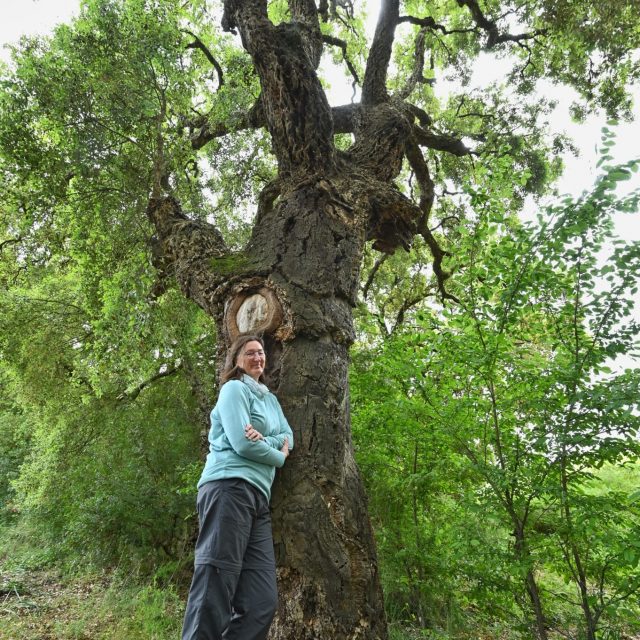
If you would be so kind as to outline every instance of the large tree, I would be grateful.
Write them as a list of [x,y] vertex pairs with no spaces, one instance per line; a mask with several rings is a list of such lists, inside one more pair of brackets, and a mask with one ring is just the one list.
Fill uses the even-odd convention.
[[[4,190],[2,250],[13,252],[14,268],[2,273],[6,285],[53,261],[64,271],[70,259],[88,263],[82,308],[92,311],[83,325],[99,331],[106,307],[117,326],[118,303],[102,283],[129,261],[127,302],[139,311],[164,295],[173,282],[216,323],[220,357],[235,330],[258,327],[266,331],[271,377],[296,436],[296,449],[277,481],[273,502],[274,535],[279,569],[280,609],[272,631],[273,638],[385,638],[387,634],[372,533],[351,442],[347,372],[349,347],[355,339],[351,310],[357,302],[363,256],[377,251],[383,256],[417,243],[430,250],[432,291],[443,300],[456,298],[448,289],[447,256],[452,253],[468,199],[454,193],[460,184],[482,183],[473,197],[495,188],[511,209],[528,193],[541,194],[559,168],[548,159],[564,145],[541,134],[547,101],[526,99],[541,76],[572,84],[580,96],[575,113],[602,106],[613,116],[627,113],[629,100],[624,88],[639,75],[636,51],[640,41],[636,0],[602,3],[578,1],[382,1],[370,44],[363,33],[362,5],[346,0],[231,0],[218,4],[201,0],[86,0],[74,25],[60,28],[51,42],[26,41],[15,55],[16,71],[5,76],[1,130]],[[465,89],[475,61],[484,50],[512,61],[507,83],[480,93]],[[322,61],[340,51],[358,101],[331,106],[319,73]],[[447,75],[461,82],[450,98],[438,101],[432,85]],[[146,287],[145,254],[150,256],[158,278]],[[113,344],[101,347],[103,355],[113,359]]]

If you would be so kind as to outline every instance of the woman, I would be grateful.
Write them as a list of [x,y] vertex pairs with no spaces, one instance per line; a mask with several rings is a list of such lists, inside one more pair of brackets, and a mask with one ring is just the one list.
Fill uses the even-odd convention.
[[293,445],[293,435],[276,397],[264,385],[265,354],[262,339],[254,334],[237,337],[230,347],[222,377],[218,401],[211,414],[210,449],[198,487],[197,505],[200,529],[195,551],[195,568],[183,626],[182,640],[257,640],[266,638],[277,604],[275,564],[269,507],[270,492],[276,467],[282,467]]

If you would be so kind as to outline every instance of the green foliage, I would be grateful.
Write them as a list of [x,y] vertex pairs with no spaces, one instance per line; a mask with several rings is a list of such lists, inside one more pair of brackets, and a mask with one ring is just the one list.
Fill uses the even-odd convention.
[[[530,637],[534,614],[529,581],[535,581],[548,626],[560,632],[586,629],[590,614],[603,634],[632,632],[637,619],[638,563],[637,535],[640,513],[636,502],[640,379],[637,368],[616,372],[611,360],[637,349],[638,326],[631,313],[640,271],[640,246],[613,238],[611,215],[638,209],[638,191],[619,199],[615,188],[638,168],[636,162],[620,167],[608,167],[591,192],[547,210],[536,225],[524,225],[506,214],[500,192],[469,192],[478,218],[458,228],[465,264],[457,266],[456,293],[462,304],[441,309],[417,300],[391,331],[372,341],[370,326],[386,326],[390,304],[417,289],[411,270],[400,292],[380,268],[370,286],[369,306],[359,308],[364,337],[354,355],[352,373],[353,422],[357,456],[367,482],[382,564],[382,575],[391,619],[416,628],[443,629],[454,637],[464,637],[470,627],[488,630],[496,622]],[[607,484],[610,476],[622,478],[629,473],[627,483]]]
[[[125,551],[132,562],[139,553],[150,558],[176,555],[189,538],[193,524],[193,484],[184,476],[199,459],[200,431],[204,429],[201,402],[214,391],[212,362],[215,340],[207,323],[193,307],[186,307],[177,292],[170,292],[151,306],[145,298],[144,284],[131,277],[127,263],[121,264],[117,279],[99,282],[102,294],[98,300],[88,300],[82,277],[91,267],[69,261],[62,275],[51,264],[32,271],[30,286],[16,287],[2,299],[2,357],[0,371],[7,392],[0,415],[0,452],[4,470],[2,490],[3,514],[19,515],[30,527],[29,535],[59,556],[82,553],[85,558],[110,564]],[[191,492],[182,491],[188,481]]]
[[0,621],[0,640],[29,640],[35,637],[54,637],[60,640],[76,640],[88,637],[105,640],[168,640],[179,636],[185,599],[172,587],[154,580],[144,581],[134,572],[127,573],[120,570],[113,573],[89,573],[85,571],[82,575],[63,575],[54,573],[32,572],[28,575],[17,572],[0,574],[0,587],[4,595],[3,615]]
[[184,496],[177,492],[182,487],[181,470],[192,461],[199,439],[194,431],[192,414],[181,405],[189,394],[187,386],[174,381],[146,393],[143,400],[124,407],[108,401],[83,402],[79,397],[73,405],[73,394],[67,394],[64,414],[55,415],[56,407],[43,406],[31,437],[31,447],[19,470],[19,478],[13,482],[16,508],[30,525],[32,535],[60,553],[83,553],[86,560],[93,555],[102,562],[113,562],[124,551],[131,560],[139,552],[173,556],[184,544],[190,533],[188,517],[192,510],[192,495]]
[[[367,482],[393,638],[530,638],[533,632],[531,581],[537,585],[548,627],[569,636],[584,633],[590,611],[603,638],[637,633],[638,607],[638,370],[617,371],[614,358],[637,351],[637,325],[631,316],[640,267],[640,247],[612,238],[611,214],[638,211],[638,194],[615,198],[615,187],[636,175],[637,163],[611,168],[612,135],[605,128],[599,181],[591,192],[542,212],[537,225],[523,225],[516,216],[527,198],[542,198],[562,169],[558,156],[572,144],[562,136],[549,137],[545,121],[554,104],[533,94],[539,78],[571,84],[585,101],[573,107],[576,118],[599,106],[615,118],[628,115],[630,86],[638,77],[639,20],[634,0],[598,4],[577,1],[483,2],[481,8],[502,34],[545,30],[532,39],[498,43],[491,54],[514,63],[505,80],[479,92],[468,89],[471,74],[489,38],[464,3],[406,0],[403,14],[432,18],[441,27],[425,30],[425,81],[414,82],[416,25],[399,24],[388,90],[402,93],[429,118],[428,130],[462,139],[475,150],[473,157],[426,151],[437,198],[428,223],[444,250],[449,289],[462,302],[441,308],[428,245],[417,239],[410,252],[382,258],[369,249],[362,272],[374,276],[363,285],[352,374],[353,430],[358,459]],[[261,93],[256,74],[237,40],[219,30],[219,3],[164,0],[84,0],[79,17],[47,38],[24,39],[14,52],[13,66],[0,69],[0,290],[0,519],[3,561],[20,574],[10,583],[19,590],[36,568],[64,558],[67,565],[137,565],[157,580],[142,588],[119,578],[81,602],[86,609],[48,632],[60,638],[175,638],[181,613],[172,570],[183,565],[194,524],[193,497],[202,434],[215,390],[215,333],[208,320],[171,286],[158,297],[150,258],[152,229],[144,214],[152,188],[162,180],[192,216],[214,221],[231,247],[239,250],[249,235],[259,192],[276,174],[267,133],[232,133],[200,148],[192,143],[208,128],[240,124]],[[362,81],[368,56],[363,14],[348,3],[328,3],[321,32],[345,42],[346,52],[332,46],[327,56],[351,78],[344,56]],[[418,200],[415,178],[406,167],[396,186]],[[287,2],[268,3],[274,21],[289,19]],[[432,83],[455,80],[453,91],[443,100]],[[230,273],[245,263],[220,259],[217,270]],[[342,133],[336,144],[345,151],[353,139]],[[225,69],[220,77],[207,52]]]

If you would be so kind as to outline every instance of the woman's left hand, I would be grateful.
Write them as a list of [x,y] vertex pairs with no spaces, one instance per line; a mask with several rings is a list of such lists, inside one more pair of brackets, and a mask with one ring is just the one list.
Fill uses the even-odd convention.
[[245,425],[245,435],[250,441],[255,442],[264,439],[264,436],[260,432],[253,428],[252,424]]

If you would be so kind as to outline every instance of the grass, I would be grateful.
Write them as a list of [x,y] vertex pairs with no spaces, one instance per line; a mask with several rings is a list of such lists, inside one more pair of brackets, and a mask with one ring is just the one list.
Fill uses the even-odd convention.
[[183,563],[167,563],[152,573],[131,569],[100,570],[78,560],[62,569],[55,565],[43,545],[35,545],[26,531],[15,528],[0,528],[0,640],[175,640],[180,634],[186,596],[178,591],[174,584],[184,582]]
[[64,577],[50,569],[26,572],[0,570],[0,640],[118,640],[174,640],[179,637],[185,601],[172,587],[153,584],[139,584],[132,579],[118,574],[89,574],[79,577]]

